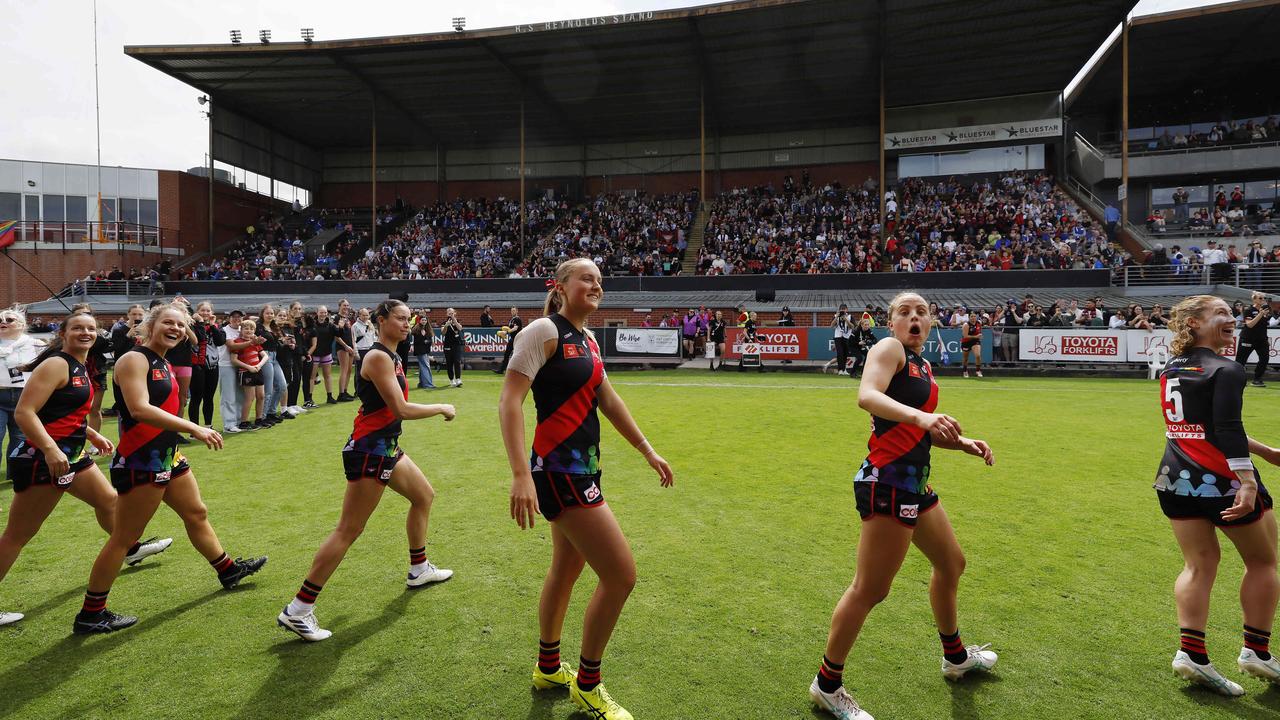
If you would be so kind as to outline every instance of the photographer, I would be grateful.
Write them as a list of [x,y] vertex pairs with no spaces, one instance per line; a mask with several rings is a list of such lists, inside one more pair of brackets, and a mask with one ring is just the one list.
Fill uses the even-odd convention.
[[456,312],[454,308],[448,308],[446,312],[447,316],[446,320],[442,327],[443,342],[446,367],[451,387],[461,387],[462,381],[463,327],[456,317]]
[[866,360],[867,354],[877,341],[871,329],[871,319],[864,316],[859,322],[848,342],[853,361],[849,374],[853,378],[859,377],[860,371]]
[[1268,325],[1273,313],[1267,297],[1264,293],[1254,291],[1252,295],[1252,303],[1250,307],[1243,309],[1242,322],[1236,352],[1236,361],[1246,368],[1250,355],[1256,353],[1258,357],[1253,379],[1250,384],[1256,387],[1265,387],[1263,379],[1269,363],[1269,345],[1267,333]]
[[847,305],[842,302],[830,325],[834,330],[833,344],[837,361],[836,374],[847,374],[847,367],[849,351],[849,340],[853,334],[853,324]]
[[1003,330],[1000,340],[1000,346],[1005,362],[1017,362],[1018,356],[1019,328],[1025,324],[1026,318],[1022,308],[1015,299],[1011,298],[1006,303],[1002,322]]

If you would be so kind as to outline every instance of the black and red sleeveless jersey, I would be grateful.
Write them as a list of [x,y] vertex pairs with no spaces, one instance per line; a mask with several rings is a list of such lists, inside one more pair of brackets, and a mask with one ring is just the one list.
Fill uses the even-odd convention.
[[[44,404],[37,412],[37,416],[45,430],[70,462],[74,463],[82,456],[87,438],[87,417],[93,400],[93,389],[89,373],[85,365],[67,353],[59,352],[55,356],[62,358],[67,364],[68,377],[66,386],[54,390]],[[42,453],[24,439],[12,450],[11,457],[42,457]]]
[[556,325],[557,345],[554,353],[536,374],[531,386],[537,412],[537,422],[531,455],[531,468],[535,471],[545,471],[581,475],[595,474],[600,471],[600,434],[597,391],[605,376],[597,342],[557,313],[548,317]]
[[967,336],[973,336],[975,335],[980,337],[983,329],[983,325],[980,319],[973,318],[968,323],[968,333],[966,334],[965,341],[971,342],[975,340],[969,340]]
[[[854,482],[880,482],[914,493],[927,493],[930,470],[931,437],[927,431],[909,424],[891,421],[872,415],[872,433],[868,441],[869,454],[854,478]],[[918,354],[905,347],[906,363],[892,378],[885,392],[893,400],[931,414],[938,405],[938,387],[933,377],[930,364]]]
[[[354,421],[353,431],[343,450],[389,457],[395,457],[399,451],[398,439],[402,431],[402,421],[393,414],[373,382],[366,380],[357,372],[356,377],[356,394],[362,403]],[[408,399],[408,389],[402,363],[398,355],[380,343],[375,343],[365,354],[379,351],[387,354],[394,363],[396,380],[406,400]]]
[[[120,436],[111,467],[150,472],[163,472],[171,470],[180,456],[176,451],[179,434],[140,422],[131,415],[119,385],[113,387],[120,431]],[[124,354],[139,353],[147,360],[145,380],[150,404],[174,415],[178,414],[179,404],[178,387],[173,377],[172,367],[166,359],[145,346],[139,345]]]
[[1159,491],[1197,497],[1217,497],[1234,495],[1239,484],[1234,470],[1256,470],[1251,461],[1246,434],[1241,415],[1246,376],[1244,367],[1201,346],[1169,360],[1160,377],[1162,415],[1166,424],[1166,446],[1154,487]]

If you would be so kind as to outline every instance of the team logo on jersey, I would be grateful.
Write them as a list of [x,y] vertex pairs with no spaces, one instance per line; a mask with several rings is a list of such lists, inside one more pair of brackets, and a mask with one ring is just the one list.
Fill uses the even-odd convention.
[[919,506],[917,503],[912,505],[902,505],[899,509],[899,514],[901,518],[908,519],[914,519],[918,517]]
[[582,350],[578,345],[570,344],[563,345],[563,354],[566,359],[572,359],[584,356]]
[[585,496],[588,502],[593,502],[600,498],[601,493],[597,485],[593,482],[585,491]]
[[151,374],[151,380],[163,380],[166,376],[164,370],[159,368],[153,368]]
[[921,369],[917,366],[908,362],[908,368],[909,376],[915,378],[922,378]]
[[86,386],[88,380],[83,376],[76,375],[71,377],[71,385],[78,388]]

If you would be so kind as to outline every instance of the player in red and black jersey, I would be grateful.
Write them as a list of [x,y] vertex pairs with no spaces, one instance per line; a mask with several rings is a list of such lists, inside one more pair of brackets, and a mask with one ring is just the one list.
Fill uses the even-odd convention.
[[[107,355],[112,349],[110,335],[104,330],[99,330],[86,358],[85,363],[94,392],[91,406],[87,418],[88,426],[97,431],[101,429],[102,421],[102,404],[107,390]],[[80,313],[93,315],[93,308],[87,303],[76,303],[71,309],[73,314]]]
[[118,493],[115,528],[93,565],[84,604],[73,625],[74,633],[111,632],[137,623],[137,617],[119,615],[106,609],[106,598],[118,574],[120,562],[151,519],[162,500],[171,507],[183,521],[192,544],[213,566],[224,589],[231,589],[266,564],[266,556],[250,560],[229,559],[210,524],[193,472],[177,447],[178,433],[187,433],[213,450],[222,448],[221,435],[178,416],[178,389],[171,366],[165,359],[166,352],[187,339],[190,320],[183,305],[161,304],[151,309],[141,326],[143,342],[117,359],[114,372],[120,436],[110,468],[111,481]]
[[958,680],[970,671],[991,669],[998,657],[984,646],[965,646],[960,638],[957,615],[957,589],[966,562],[951,525],[929,483],[931,448],[960,450],[993,464],[992,450],[984,441],[963,437],[958,421],[937,412],[938,390],[930,364],[920,356],[933,322],[928,303],[919,294],[908,292],[896,296],[889,306],[889,336],[876,343],[868,354],[857,403],[873,417],[867,457],[854,478],[856,506],[862,519],[854,580],[835,607],[822,666],[809,689],[812,702],[841,720],[868,718],[842,685],[843,666],[869,612],[887,596],[892,582],[913,542],[931,563],[930,601],[943,649],[942,672],[947,679]]
[[968,372],[969,356],[973,355],[976,371],[976,376],[982,378],[982,332],[984,328],[980,314],[975,310],[969,317],[968,321],[962,324],[961,348],[962,368],[963,377],[969,377]]
[[410,562],[406,585],[413,589],[449,579],[454,571],[437,567],[427,560],[425,548],[430,510],[435,494],[424,473],[399,446],[402,422],[442,415],[447,422],[455,418],[455,408],[448,404],[426,405],[408,402],[408,390],[402,362],[394,349],[409,336],[410,310],[401,300],[385,300],[373,312],[379,340],[365,353],[356,375],[356,396],[361,402],[351,434],[341,454],[348,482],[338,527],[324,540],[298,593],[277,617],[278,624],[308,641],[322,641],[333,633],[319,627],[313,607],[321,590],[362,531],[388,486],[411,502],[407,522]]
[[[635,564],[629,546],[601,491],[599,408],[623,437],[641,452],[666,487],[674,482],[670,466],[649,444],[605,374],[598,346],[585,324],[603,296],[600,271],[590,259],[580,258],[559,264],[541,318],[527,325],[517,337],[500,399],[500,419],[505,446],[513,474],[510,513],[522,528],[531,527],[538,512],[551,522],[553,553],[539,606],[540,649],[532,683],[536,689],[567,688],[577,704],[598,720],[629,720],[632,716],[611,699],[600,683],[600,662],[611,634],[635,581]],[[585,564],[590,564],[600,581],[586,611],[578,674],[560,660],[559,643],[572,588]],[[526,454],[522,404],[532,388],[538,420],[530,456]]]
[[[5,529],[0,539],[0,581],[4,578],[24,546],[33,538],[66,492],[94,508],[99,525],[109,534],[113,529],[117,495],[85,450],[86,442],[105,454],[114,449],[111,442],[88,426],[87,419],[95,392],[85,361],[98,335],[94,316],[76,312],[63,321],[57,339],[31,364],[31,374],[16,409],[16,420],[26,436],[14,448],[8,460],[7,472],[15,493]],[[132,565],[169,547],[171,539],[153,539],[132,545],[124,560]],[[0,626],[21,619],[21,614],[0,612]]]
[[1272,499],[1250,458],[1251,454],[1280,466],[1280,450],[1262,444],[1246,435],[1241,416],[1246,376],[1244,366],[1219,355],[1234,342],[1235,323],[1226,301],[1204,294],[1185,299],[1173,308],[1169,326],[1174,335],[1170,348],[1173,355],[1161,374],[1161,410],[1166,426],[1166,448],[1154,483],[1162,511],[1169,518],[1185,562],[1174,588],[1182,643],[1171,665],[1178,676],[1228,696],[1244,695],[1244,689],[1221,675],[1209,661],[1204,641],[1210,598],[1220,557],[1216,528],[1228,536],[1244,561],[1245,571],[1240,594],[1244,620],[1244,646],[1236,662],[1243,672],[1273,682],[1280,682],[1280,662],[1269,653],[1269,639],[1280,593],[1280,580],[1277,576],[1277,524],[1271,511]]

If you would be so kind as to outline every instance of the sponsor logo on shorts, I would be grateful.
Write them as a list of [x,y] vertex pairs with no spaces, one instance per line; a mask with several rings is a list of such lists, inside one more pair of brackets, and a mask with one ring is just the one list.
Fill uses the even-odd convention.
[[901,505],[899,509],[899,516],[905,519],[914,519],[918,517],[919,511],[919,504],[913,504],[911,505]]
[[563,354],[566,359],[574,359],[582,356],[582,351],[579,346],[571,344],[567,344],[563,346]]
[[170,481],[172,475],[172,471],[171,470],[167,471],[156,473],[155,478],[155,483],[160,484],[166,483]]
[[585,496],[588,502],[593,502],[600,498],[601,493],[597,485],[593,482],[585,491]]
[[81,387],[85,387],[87,383],[87,379],[82,376],[77,375],[71,377],[71,385],[78,388]]
[[380,480],[385,482],[390,480],[394,469],[385,469],[380,471]]
[[71,472],[56,478],[54,482],[55,486],[62,488],[70,486],[74,479],[75,473]]

